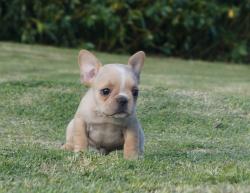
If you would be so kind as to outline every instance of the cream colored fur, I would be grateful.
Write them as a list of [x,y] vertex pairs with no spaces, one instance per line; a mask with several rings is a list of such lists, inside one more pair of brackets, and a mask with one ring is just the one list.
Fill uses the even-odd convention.
[[[144,63],[145,54],[141,51],[131,56],[128,62],[128,65],[118,64],[109,64],[102,66],[98,59],[93,54],[86,50],[81,50],[79,54],[79,60],[81,82],[90,87],[86,94],[82,99],[73,119],[70,122],[66,130],[66,143],[61,148],[77,152],[80,151],[84,151],[92,147],[105,155],[114,150],[123,149],[125,159],[135,159],[144,153],[144,133],[140,124],[136,116],[136,104],[137,96],[133,95],[133,94],[138,88],[140,72]],[[103,95],[102,89],[108,88],[110,91],[109,95]],[[118,102],[120,98],[127,100],[125,105]]]

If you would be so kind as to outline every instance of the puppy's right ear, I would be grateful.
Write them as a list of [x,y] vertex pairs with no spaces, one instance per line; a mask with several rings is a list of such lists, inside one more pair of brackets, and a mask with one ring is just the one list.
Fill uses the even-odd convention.
[[90,52],[86,50],[82,50],[79,52],[78,61],[80,68],[80,77],[81,83],[86,85],[89,86],[91,85],[98,72],[101,65],[100,61]]
[[140,51],[136,53],[130,57],[128,63],[129,65],[135,73],[137,76],[139,81],[140,76],[140,73],[143,67],[145,58],[145,53],[142,51]]

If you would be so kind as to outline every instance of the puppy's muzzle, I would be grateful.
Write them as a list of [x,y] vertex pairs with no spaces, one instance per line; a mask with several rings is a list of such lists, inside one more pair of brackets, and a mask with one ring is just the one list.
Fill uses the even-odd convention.
[[125,108],[127,106],[128,102],[128,98],[127,97],[122,95],[123,96],[118,96],[116,99],[116,100],[118,104],[119,108]]

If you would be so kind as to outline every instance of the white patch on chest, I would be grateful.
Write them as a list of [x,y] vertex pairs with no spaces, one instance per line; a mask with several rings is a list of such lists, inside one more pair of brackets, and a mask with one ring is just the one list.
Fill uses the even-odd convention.
[[94,147],[102,147],[108,149],[112,149],[120,146],[123,145],[124,141],[123,131],[123,127],[121,126],[114,125],[110,124],[89,124],[87,127],[87,129],[88,137],[90,141],[90,145]]

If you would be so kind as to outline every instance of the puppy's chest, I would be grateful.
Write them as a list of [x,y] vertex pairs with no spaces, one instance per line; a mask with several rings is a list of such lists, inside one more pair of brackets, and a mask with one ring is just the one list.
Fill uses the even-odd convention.
[[123,145],[124,141],[123,130],[124,128],[121,126],[109,124],[88,124],[87,127],[87,133],[89,140],[90,145],[97,148],[102,148],[113,149],[118,148]]

